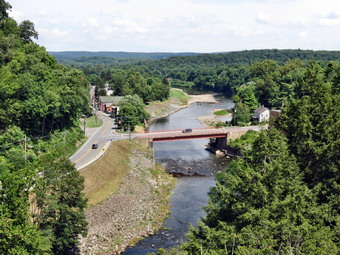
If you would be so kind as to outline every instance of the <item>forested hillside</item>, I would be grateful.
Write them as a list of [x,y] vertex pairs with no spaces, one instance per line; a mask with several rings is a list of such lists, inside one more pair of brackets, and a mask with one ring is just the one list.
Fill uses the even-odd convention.
[[78,127],[78,120],[81,115],[88,112],[88,100],[89,86],[85,76],[81,71],[59,65],[55,59],[47,53],[45,49],[32,41],[38,38],[38,34],[31,21],[26,20],[19,24],[9,16],[12,6],[4,0],[0,0],[0,159],[0,254],[68,254],[76,249],[79,235],[86,235],[86,223],[84,215],[86,201],[82,193],[83,185],[83,180],[67,157],[75,150],[75,145],[84,137]]

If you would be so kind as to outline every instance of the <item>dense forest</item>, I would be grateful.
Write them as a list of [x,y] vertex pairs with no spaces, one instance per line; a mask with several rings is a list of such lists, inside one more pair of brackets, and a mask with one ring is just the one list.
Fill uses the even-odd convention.
[[87,225],[84,214],[86,200],[82,194],[83,180],[68,158],[74,152],[76,143],[83,139],[83,135],[78,126],[79,117],[83,114],[87,114],[89,110],[89,83],[82,72],[73,68],[62,66],[42,47],[32,41],[38,38],[38,34],[31,21],[25,20],[19,24],[9,16],[12,6],[4,0],[0,0],[0,155],[0,254],[68,254],[76,251],[79,236],[87,233]]

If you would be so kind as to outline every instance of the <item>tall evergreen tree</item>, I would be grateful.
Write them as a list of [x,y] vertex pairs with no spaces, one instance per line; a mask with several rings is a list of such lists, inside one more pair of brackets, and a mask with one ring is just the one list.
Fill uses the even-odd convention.
[[301,179],[300,172],[295,157],[290,154],[285,139],[279,131],[274,129],[267,131],[263,131],[255,143],[252,150],[244,160],[236,160],[229,165],[226,172],[217,175],[217,184],[209,193],[210,200],[207,209],[207,216],[197,229],[192,228],[188,236],[188,242],[182,245],[183,250],[191,254],[229,254],[271,254],[275,253],[284,254],[337,254],[336,244],[332,242],[333,234],[328,227],[323,226],[316,219],[321,215],[321,211],[316,205],[313,195]]
[[339,194],[340,190],[339,182],[340,178],[339,174],[340,162],[339,154],[340,148],[340,137],[339,133],[340,127],[340,92],[335,88],[339,87],[339,84],[334,78],[332,82],[325,82],[324,73],[320,66],[313,62],[308,69],[305,78],[305,82],[299,84],[295,99],[289,101],[283,111],[279,125],[284,131],[288,138],[290,147],[292,151],[296,156],[305,176],[305,180],[311,188],[321,185],[323,186],[320,196],[320,202],[327,202],[327,196],[331,194]]

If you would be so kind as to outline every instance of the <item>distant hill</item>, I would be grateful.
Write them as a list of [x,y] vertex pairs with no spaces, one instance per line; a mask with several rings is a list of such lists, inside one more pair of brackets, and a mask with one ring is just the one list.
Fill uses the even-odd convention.
[[178,68],[190,66],[194,68],[198,66],[208,66],[212,67],[221,65],[236,64],[241,64],[250,65],[255,62],[270,59],[283,63],[290,59],[312,60],[323,61],[340,61],[340,51],[321,51],[294,49],[265,49],[261,50],[251,50],[211,53],[204,53],[186,52],[182,53],[160,52],[153,52],[149,53],[143,52],[115,52],[103,51],[99,52],[81,51],[74,51],[48,52],[52,55],[63,65],[69,65],[81,68],[85,65],[93,65],[102,64],[108,66],[114,65],[135,64],[145,64],[145,60],[149,63],[148,65],[154,69],[173,68]]
[[170,57],[165,59],[161,59],[156,65],[161,67],[164,66],[175,68],[179,68],[181,66],[188,66],[186,65],[194,66],[201,65],[208,66],[212,66],[224,64],[243,64],[250,65],[257,61],[262,61],[266,59],[274,60],[280,62],[285,62],[291,59],[311,60],[322,61],[340,61],[340,51],[316,51],[312,50],[290,49],[279,50],[277,49],[264,49],[262,50],[251,50],[237,51],[221,53],[203,54],[187,56],[180,56]]
[[157,60],[177,56],[192,56],[201,54],[202,53],[187,52],[181,53],[159,52],[153,52],[149,53],[143,52],[118,52],[102,51],[98,52],[82,51],[63,51],[59,52],[53,51],[49,51],[50,54],[54,56],[57,60],[61,62],[67,60],[72,60],[82,58],[91,58],[96,57],[111,58],[124,59],[153,60]]

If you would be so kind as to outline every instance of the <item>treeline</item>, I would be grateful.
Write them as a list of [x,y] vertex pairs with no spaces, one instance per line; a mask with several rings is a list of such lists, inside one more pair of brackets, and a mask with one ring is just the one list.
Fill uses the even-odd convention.
[[[111,59],[128,59],[145,60],[149,59],[151,60],[155,60],[172,57],[173,56],[186,56],[197,55],[200,53],[188,52],[179,53],[165,52],[152,52],[148,53],[144,52],[117,52],[103,51],[99,52],[79,51],[69,51],[55,52],[51,51],[49,53],[64,64],[63,60],[64,61],[70,60],[76,62],[82,62],[87,59],[91,60],[95,60],[96,58]],[[90,60],[85,62],[91,62]]]
[[[158,254],[339,254],[339,232],[340,212],[339,204],[340,184],[340,160],[339,156],[340,148],[340,64],[331,62],[323,67],[312,61],[308,66],[303,66],[303,71],[293,65],[290,72],[299,74],[297,79],[286,80],[287,86],[292,88],[292,93],[285,99],[281,114],[276,126],[261,132],[249,146],[244,146],[244,158],[235,160],[229,164],[224,173],[217,174],[216,178],[217,184],[209,191],[209,202],[206,208],[207,214],[197,228],[191,228],[187,241],[178,249],[168,251],[161,249]],[[271,81],[271,72],[267,70],[258,76]],[[286,73],[280,72],[276,74],[282,78]]]
[[0,254],[68,254],[76,252],[80,235],[85,235],[87,230],[84,212],[86,205],[86,200],[82,194],[83,180],[68,158],[75,149],[75,145],[84,137],[78,126],[78,120],[81,115],[88,112],[89,92],[89,86],[85,76],[81,71],[59,65],[55,59],[47,53],[45,49],[32,41],[38,37],[33,22],[26,20],[19,24],[7,14],[13,8],[7,1],[0,0],[0,159]]

